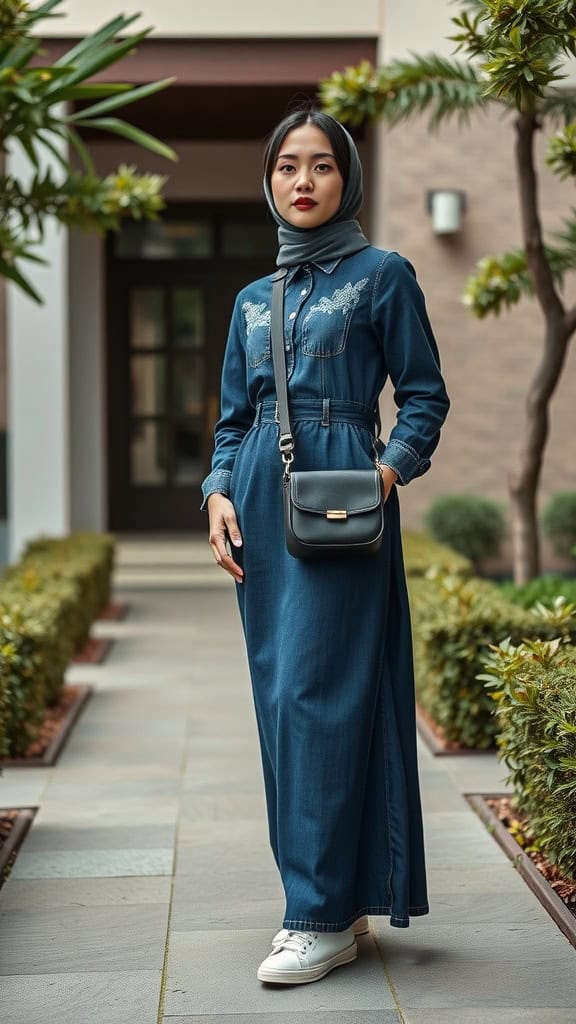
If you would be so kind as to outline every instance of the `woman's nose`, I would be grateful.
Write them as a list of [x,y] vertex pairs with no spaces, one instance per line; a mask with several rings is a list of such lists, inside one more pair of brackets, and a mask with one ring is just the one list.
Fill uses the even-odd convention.
[[309,173],[305,171],[301,171],[297,181],[296,187],[298,190],[307,191],[314,186],[311,177]]

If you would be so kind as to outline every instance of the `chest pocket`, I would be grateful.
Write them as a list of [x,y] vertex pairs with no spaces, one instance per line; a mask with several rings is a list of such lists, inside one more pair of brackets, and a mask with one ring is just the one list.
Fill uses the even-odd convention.
[[360,298],[361,293],[368,283],[369,279],[365,277],[354,284],[348,282],[341,288],[335,290],[332,295],[321,298],[310,307],[303,321],[302,334],[302,351],[310,356],[323,357],[335,356],[344,350],[352,317]]
[[256,304],[246,300],[241,307],[245,320],[247,333],[246,340],[246,348],[249,367],[256,367],[271,358],[271,311],[265,303]]

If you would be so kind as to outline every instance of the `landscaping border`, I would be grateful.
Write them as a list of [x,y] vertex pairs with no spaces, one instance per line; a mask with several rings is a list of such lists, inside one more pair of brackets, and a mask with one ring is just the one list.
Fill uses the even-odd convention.
[[75,722],[87,701],[94,691],[94,687],[90,684],[73,683],[74,688],[79,691],[61,722],[59,731],[51,741],[42,755],[35,757],[7,757],[0,760],[2,768],[12,767],[20,768],[45,767],[53,765],[57,760]]
[[114,642],[113,638],[101,638],[90,635],[83,646],[74,654],[71,660],[72,664],[101,664],[107,656]]
[[431,753],[435,756],[456,756],[479,755],[494,755],[497,751],[497,747],[487,748],[470,748],[461,746],[453,747],[447,747],[435,733],[429,724],[420,705],[416,701],[416,722],[418,731]]
[[10,807],[0,809],[3,811],[17,811],[18,815],[12,827],[6,840],[0,849],[0,889],[6,880],[5,876],[5,872],[10,859],[14,852],[18,850],[24,840],[31,825],[38,808],[34,807],[18,808]]
[[539,871],[529,857],[487,803],[487,799],[500,799],[511,795],[508,793],[465,793],[464,796],[512,862],[530,888],[561,930],[572,946],[576,947],[576,919]]
[[103,607],[98,614],[96,621],[119,621],[125,619],[129,612],[131,607],[128,602],[117,602],[111,601]]

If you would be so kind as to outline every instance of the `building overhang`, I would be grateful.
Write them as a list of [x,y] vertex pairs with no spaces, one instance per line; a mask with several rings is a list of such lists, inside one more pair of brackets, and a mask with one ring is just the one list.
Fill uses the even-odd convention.
[[[168,139],[261,139],[277,120],[300,103],[314,98],[319,81],[333,72],[367,59],[375,64],[377,56],[377,39],[260,39],[254,40],[206,39],[154,39],[143,41],[133,54],[95,76],[94,81],[123,81],[138,85],[166,77],[176,77],[175,85],[120,111],[133,124]],[[49,64],[58,59],[75,44],[75,40],[51,39],[43,43],[42,63]],[[93,137],[103,137],[101,133],[94,132]]]

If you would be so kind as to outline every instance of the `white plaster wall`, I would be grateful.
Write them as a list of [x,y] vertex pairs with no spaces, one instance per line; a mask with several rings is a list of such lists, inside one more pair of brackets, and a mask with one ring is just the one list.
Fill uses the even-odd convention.
[[[45,301],[40,307],[11,283],[7,287],[8,406],[9,544],[9,559],[17,558],[25,542],[41,534],[62,535],[68,532],[70,524],[69,472],[70,468],[69,438],[70,434],[68,393],[69,367],[68,359],[67,232],[48,217],[46,221],[42,253],[47,265],[26,264],[26,272]],[[18,148],[8,159],[9,170],[24,179],[31,169]]]
[[[143,13],[136,25],[153,25],[156,36],[229,37],[356,37],[376,35],[379,29],[380,13],[380,0],[357,0],[352,4],[346,0],[325,0],[312,4],[305,0],[293,0],[289,3],[271,3],[267,0],[250,0],[244,3],[237,0],[218,0],[212,3],[184,0],[140,0],[135,4],[126,4],[123,10],[128,13],[139,11]],[[68,0],[66,7],[66,18],[44,23],[42,30],[45,36],[72,36],[86,33],[119,13],[118,0],[101,0],[95,7],[85,0]]]

